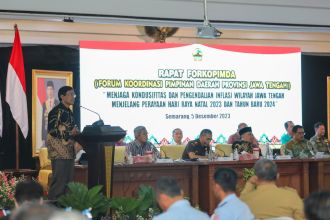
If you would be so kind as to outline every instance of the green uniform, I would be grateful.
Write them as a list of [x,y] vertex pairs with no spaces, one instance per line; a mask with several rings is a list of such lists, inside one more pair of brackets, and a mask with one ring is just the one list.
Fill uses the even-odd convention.
[[315,153],[318,152],[323,152],[327,154],[329,154],[329,144],[328,140],[324,137],[319,137],[317,135],[313,136],[310,140],[311,144],[312,142],[313,149]]
[[253,144],[249,142],[242,140],[240,141],[235,141],[232,145],[233,152],[237,147],[237,149],[239,154],[240,154],[244,151],[248,153],[253,153]]
[[198,138],[197,140],[193,140],[189,142],[188,142],[182,155],[182,159],[187,160],[185,159],[189,159],[189,153],[191,152],[195,153],[195,155],[201,156],[205,156],[207,151],[208,153],[210,149],[210,147],[208,146],[203,146]]
[[304,219],[303,204],[302,200],[297,193],[296,190],[288,187],[278,187],[274,184],[268,184],[260,185],[255,188],[255,186],[249,182],[247,182],[242,192],[241,191],[240,199],[248,205],[254,215],[256,219],[272,218],[277,217],[290,217],[296,220],[300,220]]
[[281,147],[282,149],[282,153],[283,151],[285,155],[289,155],[293,158],[301,158],[299,159],[309,158],[313,156],[314,156],[313,148],[311,142],[307,141],[309,140],[304,139],[300,142],[295,141],[297,140],[292,139],[286,144]]

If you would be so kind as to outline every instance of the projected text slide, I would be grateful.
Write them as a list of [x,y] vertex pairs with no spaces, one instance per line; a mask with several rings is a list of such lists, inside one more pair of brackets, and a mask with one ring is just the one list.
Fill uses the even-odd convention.
[[[213,130],[214,141],[224,142],[231,134],[235,132],[239,123],[244,122],[251,126],[255,135],[258,139],[265,136],[270,139],[275,136],[279,139],[284,132],[283,122],[291,120],[298,124],[301,123],[301,70],[300,64],[301,54],[299,48],[256,47],[192,45],[135,43],[95,42],[81,42],[80,55],[81,68],[80,69],[81,105],[94,110],[100,114],[106,124],[118,125],[127,130],[129,135],[126,140],[134,139],[133,128],[139,125],[145,125],[149,132],[149,136],[156,142],[160,142],[164,138],[171,141],[171,131],[178,127],[183,130],[184,138],[194,139],[204,127]],[[93,114],[87,111],[81,110],[81,118],[82,126],[93,123],[98,118]]]

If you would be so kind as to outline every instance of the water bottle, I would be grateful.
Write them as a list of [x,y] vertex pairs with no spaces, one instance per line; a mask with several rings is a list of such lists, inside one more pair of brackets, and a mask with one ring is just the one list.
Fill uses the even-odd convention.
[[233,154],[233,160],[239,160],[238,150],[236,147]]
[[266,143],[266,158],[269,159],[273,159],[273,156],[271,148],[270,149],[269,143]]
[[213,160],[212,150],[210,148],[208,155],[208,160],[211,161]]
[[129,164],[133,164],[133,158],[131,152],[129,152],[127,158],[127,163]]

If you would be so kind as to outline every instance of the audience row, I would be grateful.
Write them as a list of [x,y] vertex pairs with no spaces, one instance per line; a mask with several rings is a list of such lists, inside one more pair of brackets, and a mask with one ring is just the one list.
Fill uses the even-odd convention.
[[[281,218],[292,219],[325,220],[330,218],[330,192],[315,192],[303,201],[294,189],[286,187],[280,187],[276,186],[275,182],[278,177],[277,166],[272,160],[262,159],[256,162],[254,166],[255,174],[246,183],[243,189],[240,193],[240,197],[237,196],[237,175],[235,171],[229,168],[219,168],[214,174],[213,192],[216,198],[220,201],[214,212],[211,216],[211,220],[243,220]],[[42,187],[36,182],[30,181],[28,182],[21,182],[17,184],[15,192],[15,201],[16,207],[11,216],[6,216],[0,219],[25,220],[50,220],[65,219],[82,220],[87,218],[78,212],[64,212],[63,210],[44,204]],[[210,219],[208,215],[190,206],[189,201],[184,198],[184,192],[174,177],[164,177],[157,180],[156,187],[156,199],[163,212],[152,219],[157,220],[170,219],[172,220],[181,219],[197,220]]]

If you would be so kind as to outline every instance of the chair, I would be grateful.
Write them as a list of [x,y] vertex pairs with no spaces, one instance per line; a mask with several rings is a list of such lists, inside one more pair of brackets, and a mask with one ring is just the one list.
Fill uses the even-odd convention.
[[51,162],[48,158],[48,149],[45,147],[41,147],[43,148],[40,148],[39,154],[40,168],[38,176],[38,181],[42,186],[44,190],[44,191],[48,191],[49,183],[49,181],[51,178],[52,173]]
[[231,155],[232,151],[232,145],[230,144],[216,144],[215,147],[215,153],[222,157],[226,157],[224,156],[229,157]]
[[125,148],[127,147],[123,146],[115,146],[115,152],[114,163],[124,163],[125,161]]
[[182,154],[185,148],[185,146],[181,145],[164,145],[160,147],[160,154],[162,158],[170,158],[174,160],[183,158],[182,157]]

